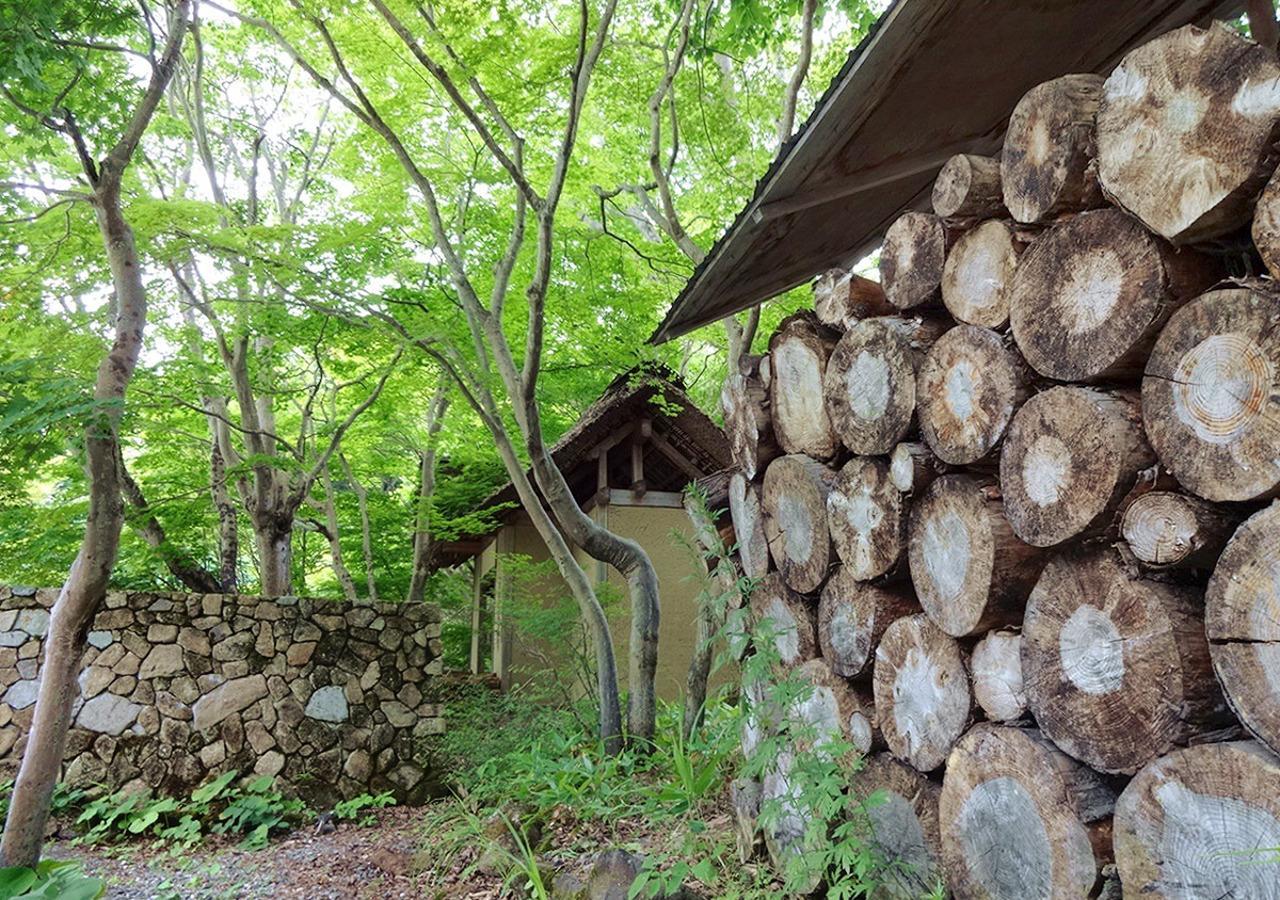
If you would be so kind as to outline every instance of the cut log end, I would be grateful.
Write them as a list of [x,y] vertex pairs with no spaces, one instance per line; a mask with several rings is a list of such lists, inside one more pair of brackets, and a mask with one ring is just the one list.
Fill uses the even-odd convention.
[[875,706],[886,743],[893,755],[924,773],[942,765],[955,742],[970,722],[971,698],[969,682],[958,643],[921,614],[898,619],[887,628],[876,651],[873,678]]
[[1280,760],[1255,742],[1244,741],[1201,745],[1173,752],[1146,767],[1129,783],[1115,805],[1114,844],[1117,867],[1127,895],[1161,897],[1171,896],[1280,898],[1280,861],[1273,850],[1280,845]]
[[1040,727],[1063,750],[1102,772],[1131,774],[1154,758],[1224,724],[1226,708],[1212,672],[1196,590],[1132,577],[1109,550],[1063,555],[1049,563],[1028,602],[1022,633],[1023,678],[1028,704]]
[[932,188],[932,205],[935,214],[943,219],[976,219],[996,217],[1004,212],[1003,198],[1000,179],[1000,163],[998,159],[968,154],[959,154],[947,160],[939,171]]
[[870,693],[865,687],[857,687],[833,673],[825,659],[814,659],[796,668],[793,673],[807,690],[798,697],[790,711],[791,734],[797,738],[797,746],[822,754],[828,748],[842,744],[852,749],[855,756],[866,755],[878,746],[883,746],[874,706]]
[[827,497],[827,515],[832,541],[847,576],[859,580],[870,580],[886,573],[897,563],[903,547],[906,521],[901,494],[892,483],[888,465],[879,459],[855,456],[839,472]]
[[890,455],[890,478],[900,492],[909,494],[923,492],[933,480],[949,471],[950,467],[937,458],[933,451],[924,444],[917,442],[904,442],[895,446]]
[[824,465],[804,455],[788,455],[774,460],[765,473],[761,499],[765,515],[764,528],[769,550],[783,581],[795,591],[807,593],[817,590],[826,578],[832,557],[831,541],[827,521],[827,498],[837,473]]
[[1021,253],[1025,244],[1011,224],[990,219],[964,233],[947,255],[941,289],[944,305],[957,321],[997,329],[1006,325],[1009,316],[1008,291]]
[[920,367],[917,384],[918,414],[922,435],[939,458],[948,463],[967,464],[978,461],[993,451],[1017,409],[1029,395],[1030,372],[1020,357],[1006,346],[1000,335],[989,329],[971,325],[962,325],[947,332],[930,349]]
[[902,215],[887,229],[881,250],[880,263],[880,281],[889,302],[896,308],[905,310],[937,303],[940,299],[944,264],[949,242],[949,235],[942,221],[936,216],[919,212],[907,212]]
[[1216,673],[1231,706],[1247,729],[1274,751],[1280,753],[1280,561],[1280,503],[1275,503],[1244,521],[1224,549],[1208,585],[1205,601],[1205,626]]
[[833,342],[830,332],[820,324],[812,312],[803,311],[785,319],[771,337],[769,349],[771,375],[768,384],[773,429],[777,442],[785,453],[802,453],[817,458],[827,458],[834,454],[837,445],[822,397],[822,384]]
[[1156,458],[1145,441],[1136,399],[1129,394],[1072,387],[1055,387],[1032,398],[1019,410],[1009,428],[1001,454],[1000,479],[1006,514],[1015,534],[1033,546],[1050,547],[1077,536],[1100,533],[1113,525],[1124,499],[1135,484],[1139,471],[1150,466]]
[[1041,554],[1016,539],[1010,530],[997,499],[991,497],[978,482],[965,475],[946,475],[934,481],[911,509],[908,536],[908,555],[913,585],[924,611],[947,635],[963,636],[1018,622],[1024,601],[1040,570]]
[[1101,197],[1092,156],[1092,141],[1095,117],[1102,94],[1103,77],[1090,74],[1071,74],[1043,83],[1031,89],[1019,102],[1012,113],[1005,135],[1000,170],[1004,203],[1015,220],[1024,223],[1039,223],[1059,214],[1101,205]]
[[1002,898],[1071,898],[1091,896],[1107,857],[1096,852],[1107,849],[1105,821],[1114,807],[1114,795],[1095,773],[1065,756],[1033,729],[981,724],[974,727],[958,745],[950,758],[940,799],[940,822],[944,865],[956,896]]
[[1151,491],[1135,499],[1126,509],[1121,523],[1121,532],[1129,548],[1140,562],[1153,568],[1185,567],[1190,568],[1211,568],[1239,522],[1239,518],[1195,497],[1168,491]]
[[1016,631],[991,631],[974,647],[971,662],[974,698],[990,721],[1007,722],[1022,718],[1027,708],[1021,665],[1021,637]]
[[760,578],[768,574],[770,557],[758,487],[750,482],[744,473],[736,472],[731,476],[728,492],[730,515],[735,532],[738,552],[743,571],[749,578]]
[[893,314],[896,310],[886,299],[882,286],[877,281],[835,268],[819,278],[814,287],[814,310],[819,320],[824,324],[843,331],[853,327],[861,320],[872,317]]
[[1280,109],[1280,71],[1275,52],[1259,47],[1218,22],[1205,29],[1189,25],[1165,34],[1131,51],[1107,78],[1097,121],[1098,175],[1107,194],[1156,233],[1178,244],[1219,237],[1247,223],[1252,203],[1274,166],[1272,145]]
[[1149,359],[1142,387],[1142,410],[1145,429],[1160,459],[1186,489],[1210,501],[1243,501],[1268,498],[1280,491],[1280,362],[1280,330],[1276,326],[1277,296],[1247,287],[1210,291],[1177,311],[1162,332]]
[[899,618],[919,612],[919,607],[909,591],[896,587],[892,588],[863,583],[854,579],[846,567],[841,567],[828,581],[821,594],[818,615],[818,637],[823,657],[836,675],[851,679],[864,673],[873,651],[888,626]]
[[788,588],[776,572],[760,580],[752,591],[750,602],[753,624],[753,634],[757,641],[768,641],[776,658],[776,663],[784,667],[795,667],[817,655],[817,644],[813,615],[803,598]]
[[866,760],[863,768],[851,779],[849,813],[851,820],[864,824],[870,842],[886,865],[874,896],[886,900],[915,900],[930,893],[940,880],[941,840],[938,817],[941,788],[923,775],[886,754],[878,754]]

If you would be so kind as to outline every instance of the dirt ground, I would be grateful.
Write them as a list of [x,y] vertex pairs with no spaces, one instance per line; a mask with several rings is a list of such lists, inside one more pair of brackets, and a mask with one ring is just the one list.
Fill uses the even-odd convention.
[[495,879],[469,877],[465,883],[447,873],[424,873],[416,859],[430,836],[423,831],[421,810],[411,807],[380,810],[376,826],[343,825],[335,832],[320,835],[307,826],[274,840],[263,850],[243,850],[234,843],[204,845],[191,853],[159,850],[141,844],[107,847],[79,846],[62,839],[46,846],[48,857],[81,860],[87,872],[107,880],[107,900],[240,900],[332,900],[352,898],[449,898],[453,900],[487,900],[499,897],[501,884]]

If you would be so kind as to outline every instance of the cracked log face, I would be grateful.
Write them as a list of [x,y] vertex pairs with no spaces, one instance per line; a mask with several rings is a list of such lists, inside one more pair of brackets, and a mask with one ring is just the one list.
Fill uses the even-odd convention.
[[1173,309],[1210,285],[1217,274],[1216,264],[1191,251],[1178,252],[1143,229],[1140,224],[1119,210],[1107,209],[1083,213],[1051,228],[1026,251],[1013,277],[1008,294],[1010,324],[1020,352],[1037,372],[1060,381],[1092,381],[1134,378],[1143,372],[1143,363],[1161,327]]
[[991,631],[974,647],[970,665],[975,699],[989,720],[998,722],[1016,720],[1026,712],[1027,704],[1023,682],[1021,658],[1021,635],[1014,631]]
[[827,518],[827,498],[837,474],[832,469],[806,456],[790,455],[773,460],[765,474],[761,499],[765,515],[764,528],[769,550],[782,579],[790,588],[801,593],[815,592],[826,579],[833,556]]
[[943,302],[947,309],[959,322],[996,329],[1002,328],[1009,319],[1008,292],[1021,253],[1026,244],[1011,223],[989,219],[961,235],[947,255],[941,287]]
[[857,686],[834,674],[825,659],[813,659],[794,669],[794,675],[810,690],[794,701],[788,714],[791,721],[791,734],[797,735],[797,747],[811,749],[830,758],[830,748],[839,743],[848,744],[857,756],[868,754],[878,745],[883,745],[870,690],[865,685]]
[[850,780],[849,818],[866,823],[871,843],[881,859],[888,864],[872,896],[884,900],[915,900],[930,893],[940,880],[941,838],[939,827],[939,800],[941,788],[922,774],[896,760],[888,752],[866,758],[862,769]]
[[989,628],[1018,623],[1024,603],[1043,565],[1042,553],[1020,541],[1008,526],[998,494],[967,475],[947,475],[936,479],[912,506],[908,534],[908,553],[912,582],[923,610],[945,633],[957,637],[979,633]]
[[1125,508],[1121,526],[1122,535],[1137,560],[1153,569],[1181,567],[1188,568],[1212,568],[1240,521],[1239,516],[1193,496],[1167,491],[1152,491],[1137,498]]
[[880,281],[887,299],[894,307],[904,310],[935,304],[940,300],[942,279],[946,254],[950,243],[948,231],[941,220],[936,216],[920,212],[905,212],[886,231],[880,257]]
[[1205,626],[1214,667],[1230,705],[1248,730],[1271,749],[1280,753],[1280,504],[1275,503],[1246,520],[1228,543],[1209,582],[1205,599]]
[[1028,704],[1039,726],[1062,750],[1100,771],[1115,774],[1132,774],[1152,759],[1227,722],[1225,703],[1212,673],[1198,590],[1132,577],[1109,549],[1063,555],[1049,563],[1028,602],[1022,630],[1022,669]]
[[777,573],[773,573],[758,581],[749,601],[754,634],[758,641],[766,636],[772,642],[777,664],[785,667],[793,667],[817,656],[817,643],[813,615],[803,598],[787,587]]
[[1200,745],[1172,752],[1148,765],[1128,784],[1117,802],[1114,819],[1115,860],[1127,895],[1168,898],[1250,898],[1254,900],[1280,900],[1280,863],[1273,849],[1280,846],[1280,759],[1252,740]]
[[840,470],[826,499],[828,524],[833,543],[847,577],[866,581],[885,574],[897,563],[904,544],[906,521],[901,494],[891,481],[889,464],[877,458],[854,457]]
[[1154,347],[1142,386],[1143,425],[1157,454],[1183,487],[1210,501],[1245,501],[1273,497],[1280,489],[1280,297],[1245,287],[1207,292],[1174,314]]
[[1091,895],[1109,850],[1108,822],[1116,797],[1098,775],[1063,754],[1034,729],[978,724],[958,743],[949,760],[940,800],[940,824],[944,865],[950,887],[958,898],[1075,900]]
[[847,678],[864,674],[872,653],[888,626],[899,618],[920,612],[919,607],[906,586],[884,587],[857,581],[849,573],[847,567],[841,567],[829,579],[822,591],[818,614],[818,637],[823,657],[836,675]]
[[1074,537],[1099,533],[1112,526],[1126,496],[1133,490],[1140,471],[1154,463],[1155,455],[1145,441],[1137,398],[1128,392],[1105,392],[1079,387],[1055,387],[1028,400],[1013,418],[1001,452],[1000,485],[1010,526],[1021,539],[1037,547],[1051,547]]
[[875,706],[886,743],[893,754],[923,773],[942,766],[955,743],[971,720],[971,693],[959,645],[922,614],[898,619],[887,628],[875,653],[873,680]]
[[1274,53],[1248,40],[1218,22],[1205,29],[1189,25],[1169,32],[1130,52],[1107,78],[1097,119],[1098,172],[1106,194],[1155,232],[1176,243],[1201,241],[1224,235],[1247,223],[1253,202],[1274,165],[1275,124],[1280,116],[1280,69]]
[[962,325],[948,331],[932,345],[920,367],[917,380],[918,416],[922,436],[940,460],[952,464],[971,464],[987,456],[998,444],[1015,412],[1029,395],[1030,372],[1018,354],[1006,346],[1003,338],[993,330],[972,325]]
[[934,182],[931,199],[934,213],[942,219],[972,220],[997,217],[1005,213],[1000,178],[1000,163],[998,159],[970,154],[956,154],[943,164]]
[[1092,157],[1094,121],[1102,94],[1103,77],[1089,74],[1072,74],[1040,84],[1028,91],[1014,109],[1006,131],[1000,169],[1004,203],[1015,220],[1022,223],[1039,223],[1062,213],[1098,206],[1102,201]]
[[811,311],[801,311],[783,321],[770,339],[768,393],[774,436],[784,453],[801,453],[817,458],[827,458],[834,454],[837,444],[822,396],[823,380],[834,340]]

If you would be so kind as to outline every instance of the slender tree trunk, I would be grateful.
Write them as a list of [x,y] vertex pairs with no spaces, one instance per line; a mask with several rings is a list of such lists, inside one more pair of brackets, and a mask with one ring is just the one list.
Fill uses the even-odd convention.
[[[367,587],[367,597],[370,602],[377,602],[377,594],[372,545],[371,526],[368,510],[368,492],[361,482],[357,479],[345,455],[339,453],[338,457],[346,479],[356,495],[361,525],[362,551]],[[337,533],[335,516],[334,534],[336,539]]]
[[407,600],[421,602],[424,598],[432,551],[431,525],[430,516],[434,496],[436,473],[436,444],[450,401],[448,390],[448,381],[442,377],[428,411],[426,444],[420,455],[420,478],[415,515],[411,582]]
[[133,234],[120,209],[121,177],[174,72],[188,23],[189,4],[180,0],[172,17],[164,53],[153,70],[148,87],[124,134],[95,172],[91,164],[84,165],[94,186],[95,213],[111,270],[116,303],[115,340],[97,372],[94,393],[97,408],[86,429],[85,453],[89,490],[89,506],[83,543],[53,608],[45,643],[39,689],[25,753],[16,779],[0,849],[0,865],[34,867],[39,861],[51,798],[64,755],[81,660],[94,614],[102,604],[118,550],[123,517],[118,461],[118,427],[126,391],[140,355],[146,320],[147,301]]
[[351,602],[359,598],[352,575],[344,562],[340,541],[336,506],[330,473],[327,468],[321,472],[320,478],[324,494],[323,505],[326,517],[326,537],[329,544],[332,567],[342,589],[344,597]]
[[219,520],[219,592],[232,593],[237,589],[238,576],[237,572],[239,549],[237,512],[227,488],[225,462],[216,436],[211,449],[211,491],[214,504]]
[[135,511],[127,520],[149,546],[159,555],[169,571],[184,587],[196,593],[218,593],[219,586],[215,577],[186,552],[172,543],[162,525],[154,514],[141,489],[128,471],[116,443],[118,476],[123,499]]

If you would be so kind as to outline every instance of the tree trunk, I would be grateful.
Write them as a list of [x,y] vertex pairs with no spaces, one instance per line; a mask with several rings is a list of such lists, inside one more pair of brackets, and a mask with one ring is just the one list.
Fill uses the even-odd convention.
[[783,452],[806,455],[819,459],[829,458],[835,453],[838,445],[823,400],[823,378],[834,341],[829,330],[820,324],[812,311],[801,311],[785,319],[771,337],[769,345],[771,377],[769,384],[770,409],[774,434]]
[[1209,582],[1205,598],[1205,628],[1216,674],[1230,705],[1247,729],[1275,752],[1280,754],[1280,617],[1276,616],[1277,580],[1280,576],[1277,566],[1276,535],[1280,533],[1280,503],[1275,503],[1246,520],[1228,543]]
[[738,372],[730,372],[721,391],[721,405],[724,418],[724,429],[734,465],[750,480],[781,452],[776,442],[770,409],[769,386],[772,382],[769,356],[744,356]]
[[854,453],[864,455],[888,454],[906,434],[912,422],[916,404],[916,372],[927,350],[947,327],[941,318],[910,318],[882,317],[861,322],[842,337],[828,361],[822,389],[831,423],[843,444]]
[[356,495],[359,516],[361,523],[362,552],[367,586],[367,599],[371,602],[378,602],[370,520],[368,508],[368,491],[357,478],[344,454],[338,453],[338,458],[345,478]]
[[1021,659],[1021,635],[1015,631],[990,631],[974,647],[971,660],[972,683],[975,699],[989,721],[1004,722],[1017,720],[1025,714],[1027,705],[1023,683]]
[[1028,602],[1022,630],[1023,677],[1028,704],[1042,731],[1067,753],[1102,772],[1132,774],[1154,758],[1226,722],[1226,705],[1212,672],[1198,590],[1139,579],[1127,572],[1108,548],[1059,556],[1049,563]]
[[940,460],[927,445],[917,442],[904,442],[896,445],[890,453],[890,479],[897,489],[904,494],[913,495],[921,495],[936,478],[951,471],[952,467]]
[[419,455],[419,481],[414,524],[412,573],[407,598],[408,602],[422,602],[425,597],[426,584],[429,577],[432,552],[431,513],[435,490],[437,449],[438,437],[442,429],[449,404],[448,381],[441,378],[428,411],[426,442]]
[[884,587],[857,581],[850,575],[847,567],[839,567],[828,580],[822,591],[818,611],[818,638],[823,658],[836,675],[846,678],[869,674],[867,666],[887,627],[899,618],[919,613],[921,609],[907,586]]
[[1001,184],[999,159],[969,154],[958,154],[947,160],[939,171],[932,188],[932,204],[935,215],[945,220],[973,220],[999,217],[1005,214]]
[[211,446],[211,493],[219,521],[219,582],[217,592],[232,593],[236,591],[238,580],[239,542],[237,512],[227,488],[225,462],[216,436]]
[[960,322],[995,329],[1003,329],[1009,318],[1008,293],[1020,255],[1030,241],[1029,236],[1011,223],[998,220],[987,220],[961,235],[946,257],[941,286],[942,299],[948,311]]
[[816,658],[804,663],[793,670],[793,676],[801,682],[801,695],[796,698],[787,714],[794,745],[803,752],[813,753],[823,758],[830,758],[832,745],[847,744],[853,748],[853,756],[839,761],[851,769],[857,760],[883,744],[871,692],[866,686],[856,686],[834,674],[824,659]]
[[1041,374],[1060,381],[1117,381],[1139,377],[1155,339],[1173,311],[1215,281],[1221,273],[1217,263],[1192,251],[1179,252],[1144,230],[1134,219],[1115,209],[1084,213],[1054,227],[1037,239],[1024,255],[1013,278],[1009,294],[1009,314],[1013,334],[1025,359]]
[[839,471],[826,498],[827,520],[832,542],[847,577],[864,581],[886,574],[896,566],[905,543],[906,519],[902,495],[891,481],[889,465],[880,459],[869,457],[854,457]]
[[349,570],[346,566],[342,552],[336,506],[330,473],[327,467],[322,472],[320,478],[324,494],[323,506],[326,517],[326,538],[329,545],[332,568],[342,590],[344,598],[354,602],[358,597],[356,586]]
[[286,518],[260,517],[254,523],[255,538],[259,555],[260,587],[263,596],[272,598],[290,595],[292,591],[292,537],[294,522],[291,513]]
[[749,600],[753,623],[753,632],[758,645],[775,658],[769,661],[784,668],[791,668],[815,657],[818,653],[816,635],[812,612],[802,598],[788,587],[777,573],[771,573],[756,584]]
[[936,305],[941,300],[941,285],[945,257],[955,236],[936,215],[911,211],[903,214],[890,225],[885,234],[881,250],[879,267],[880,279],[888,302],[900,310]]
[[1098,169],[1103,188],[1114,202],[1134,215],[1153,231],[1179,245],[1223,236],[1248,222],[1254,200],[1275,167],[1276,124],[1280,118],[1280,95],[1274,90],[1280,71],[1274,50],[1258,46],[1216,21],[1206,29],[1189,25],[1167,33],[1131,51],[1109,75],[1097,119]]
[[761,507],[759,488],[748,480],[743,472],[735,472],[731,478],[729,488],[729,507],[737,544],[738,553],[744,574],[752,578],[760,578],[768,574],[770,561],[769,546],[764,527],[764,517]]
[[1191,496],[1167,491],[1151,491],[1135,499],[1124,512],[1121,525],[1121,533],[1129,549],[1140,562],[1153,569],[1174,568],[1212,569],[1224,547],[1241,520],[1239,515]]
[[1015,220],[1022,223],[1038,223],[1068,212],[1100,206],[1102,202],[1093,155],[1093,139],[1096,116],[1103,91],[1103,77],[1095,74],[1071,74],[1040,84],[1026,93],[1013,110],[1005,134],[1000,171],[1004,203]]
[[920,367],[917,382],[917,410],[921,434],[934,453],[945,462],[959,465],[976,463],[992,454],[1017,410],[1030,395],[1033,373],[1009,342],[993,330],[973,325],[962,325],[950,330],[933,344]]
[[1103,533],[1114,526],[1125,499],[1139,481],[1139,473],[1156,462],[1144,436],[1137,398],[1133,392],[1104,392],[1086,388],[1056,387],[1035,396],[1020,409],[1010,425],[1001,455],[1000,482],[1008,521],[1019,538],[1037,547],[1051,547],[1072,538]]
[[796,454],[781,457],[771,463],[764,477],[761,500],[765,515],[764,527],[770,553],[783,581],[796,592],[807,593],[817,590],[826,578],[833,555],[827,520],[827,498],[837,474],[826,466],[806,456]]
[[832,269],[820,276],[814,287],[814,312],[821,323],[841,331],[848,330],[865,318],[894,314],[896,310],[885,298],[884,290],[878,282],[840,269]]
[[885,866],[879,873],[879,883],[870,895],[877,900],[914,900],[931,895],[938,883],[944,882],[941,870],[941,835],[939,827],[939,803],[941,788],[922,774],[896,760],[887,752],[868,757],[862,768],[850,782],[848,817],[855,822],[864,823],[868,843]]
[[1273,900],[1280,895],[1280,863],[1273,849],[1280,844],[1280,761],[1257,742],[1243,741],[1202,745],[1176,751],[1143,769],[1126,787],[1116,803],[1114,818],[1114,846],[1116,863],[1127,895],[1138,897],[1246,897]]
[[899,618],[888,626],[876,650],[873,682],[875,706],[885,741],[893,755],[922,772],[932,771],[944,763],[952,747],[970,723],[972,704],[969,681],[958,643],[939,629],[923,614]]
[[1111,859],[1110,820],[1115,804],[1115,792],[1100,776],[1061,753],[1035,729],[978,724],[960,741],[951,757],[940,797],[940,826],[944,868],[957,898],[1044,898],[1048,900],[1071,900],[1092,896],[1102,868]]
[[936,479],[913,506],[909,522],[908,553],[912,580],[922,608],[942,631],[955,637],[977,634],[991,628],[1016,624],[1044,563],[1044,553],[1018,540],[1005,517],[1005,509],[994,486],[958,473]]
[[1275,326],[1275,310],[1280,298],[1253,285],[1209,292],[1176,313],[1160,336],[1148,364],[1142,387],[1143,425],[1156,453],[1184,488],[1210,501],[1245,501],[1266,499],[1280,493],[1280,455],[1275,452],[1280,439],[1280,331]]
[[120,193],[123,174],[174,72],[187,26],[189,9],[186,0],[180,0],[170,18],[168,39],[142,99],[122,137],[91,176],[96,219],[110,266],[115,298],[115,340],[98,368],[94,389],[95,409],[84,432],[89,501],[84,537],[80,549],[54,605],[44,643],[39,688],[23,758],[15,781],[0,847],[0,864],[34,868],[39,861],[51,799],[65,750],[73,703],[80,693],[77,679],[90,625],[104,598],[119,546],[123,515],[120,487],[118,428],[125,394],[140,355],[146,322],[147,298],[133,234],[121,211]]

